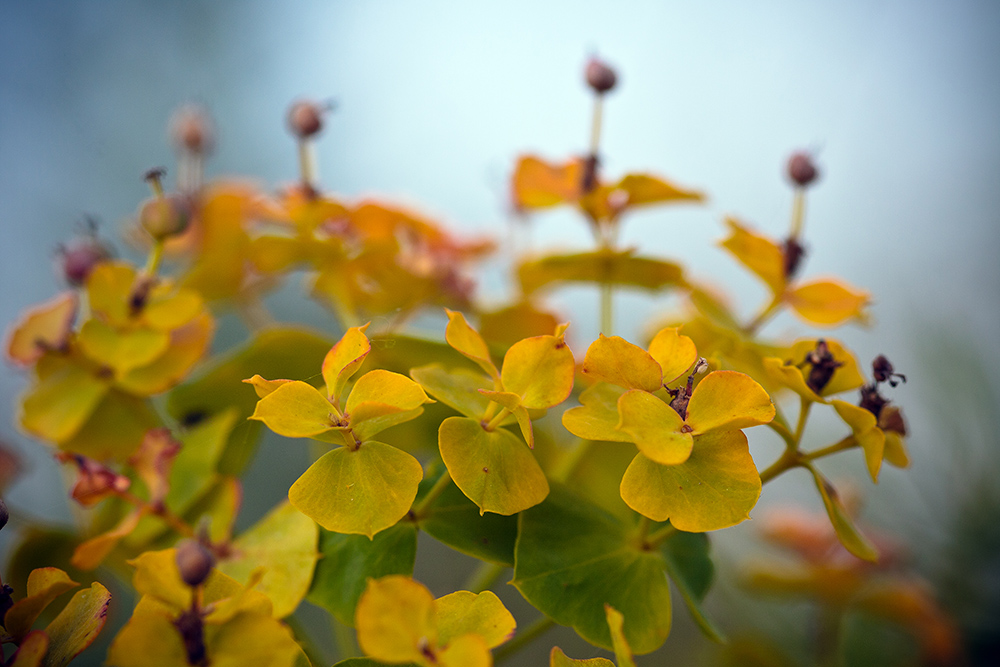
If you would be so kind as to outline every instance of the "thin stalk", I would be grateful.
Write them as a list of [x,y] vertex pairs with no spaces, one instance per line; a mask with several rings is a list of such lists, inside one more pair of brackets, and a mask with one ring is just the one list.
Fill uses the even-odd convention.
[[486,424],[482,427],[487,431],[494,431],[500,424],[511,412],[508,408],[504,408]]
[[335,618],[331,616],[331,624],[334,643],[340,660],[356,657],[360,655],[353,629],[341,623]]
[[850,435],[835,443],[814,451],[802,454],[801,458],[806,461],[811,461],[859,446],[854,436]]
[[787,427],[782,424],[772,421],[767,424],[767,426],[777,433],[785,442],[787,448],[794,449],[797,443],[796,442],[793,434]]
[[590,448],[590,441],[580,439],[577,443],[576,447],[571,450],[560,459],[550,474],[550,479],[561,482],[565,482],[573,473],[578,465]]
[[777,295],[772,300],[749,324],[744,327],[744,332],[748,334],[753,334],[776,312],[783,302],[782,295]]
[[602,124],[603,98],[603,94],[596,94],[595,98],[592,122],[590,146],[590,152],[593,157],[597,157],[599,148]]
[[500,664],[505,661],[556,625],[552,619],[546,616],[542,616],[527,627],[524,631],[517,634],[508,642],[497,649],[494,654],[494,664]]
[[652,522],[649,518],[643,515],[640,515],[640,519],[637,528],[637,543],[641,546],[647,545],[647,538]]
[[655,549],[679,532],[673,525],[668,525],[649,534],[645,540],[645,545],[651,549]]
[[155,276],[158,271],[163,258],[165,244],[163,239],[156,239],[150,251],[144,273],[148,276]]
[[609,282],[603,280],[600,286],[600,304],[601,332],[606,336],[613,336],[613,285]]
[[412,507],[411,512],[418,520],[432,503],[447,489],[451,482],[451,478],[449,473],[446,469],[425,496],[421,500],[421,501]]
[[506,566],[487,562],[481,562],[476,569],[470,576],[467,581],[464,589],[477,594],[490,588],[503,573],[506,569]]
[[800,410],[796,427],[794,434],[794,438],[796,447],[800,444],[813,402],[801,396],[800,401]]
[[299,159],[301,180],[304,187],[308,190],[312,190],[314,186],[316,174],[315,163],[312,147],[312,141],[308,138],[301,138],[298,143],[298,155]]
[[800,456],[795,450],[787,449],[777,461],[760,473],[760,476],[762,484],[766,483],[783,473],[802,464]]
[[796,187],[794,191],[791,222],[790,238],[797,239],[800,235],[802,230],[804,218],[805,195],[804,197],[805,188],[801,187]]

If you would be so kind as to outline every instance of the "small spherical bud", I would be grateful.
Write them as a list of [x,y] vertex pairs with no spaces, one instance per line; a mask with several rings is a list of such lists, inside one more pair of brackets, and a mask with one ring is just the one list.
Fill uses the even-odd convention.
[[206,111],[197,105],[186,105],[176,111],[170,121],[170,135],[177,147],[195,154],[205,154],[211,151],[214,144],[214,130],[212,121]]
[[291,106],[288,113],[288,125],[293,134],[300,138],[310,137],[320,132],[322,128],[325,109],[322,105],[308,101],[297,101]]
[[84,284],[92,271],[100,263],[112,259],[114,254],[108,246],[95,237],[90,235],[77,238],[59,250],[58,269],[69,284],[75,287]]
[[211,552],[198,540],[189,539],[183,541],[178,547],[176,553],[176,561],[182,580],[189,586],[194,587],[203,583],[209,575],[215,563],[215,559]]
[[142,205],[139,215],[140,224],[154,239],[159,240],[181,233],[187,228],[190,218],[190,212],[187,200],[180,195],[173,194],[160,197],[155,197],[148,200]]
[[787,169],[788,176],[793,182],[799,186],[804,187],[810,184],[817,178],[819,174],[817,169],[810,154],[803,152],[797,152],[792,155],[788,162]]
[[603,94],[609,91],[615,87],[617,81],[617,77],[615,72],[612,68],[602,61],[593,56],[588,62],[585,69],[585,79],[587,83],[593,90],[599,94]]

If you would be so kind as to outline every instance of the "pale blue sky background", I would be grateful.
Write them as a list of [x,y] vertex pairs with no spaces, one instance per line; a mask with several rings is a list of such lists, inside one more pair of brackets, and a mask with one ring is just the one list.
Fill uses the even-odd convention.
[[[790,150],[816,147],[823,179],[810,195],[806,231],[810,252],[803,275],[837,274],[875,294],[875,328],[848,328],[842,336],[867,360],[884,351],[912,380],[898,395],[903,404],[934,396],[937,379],[918,370],[936,327],[947,327],[961,340],[986,348],[983,366],[995,369],[1000,282],[1000,4],[989,1],[862,0],[847,2],[205,2],[161,3],[0,0],[0,321],[11,322],[19,311],[60,289],[49,266],[53,248],[86,215],[95,215],[110,234],[147,193],[139,175],[149,166],[173,163],[164,127],[174,107],[192,100],[207,105],[219,126],[218,150],[209,174],[249,174],[272,186],[295,178],[296,157],[283,125],[285,108],[294,97],[336,98],[340,106],[318,144],[324,185],[348,197],[373,193],[414,205],[456,228],[505,236],[507,176],[517,152],[531,150],[556,159],[583,150],[589,131],[590,100],[580,75],[588,53],[598,52],[619,69],[621,85],[607,102],[603,149],[607,174],[648,169],[709,192],[708,206],[652,211],[627,219],[623,241],[685,261],[694,274],[726,287],[752,309],[765,297],[760,286],[712,244],[722,235],[721,215],[732,212],[777,237],[786,231],[790,196],[781,171]],[[14,430],[12,405],[23,381],[9,369],[0,374],[0,434],[37,460],[34,476],[10,490],[12,503],[59,512],[50,490],[59,480],[42,453]],[[540,216],[531,235],[534,247],[584,248],[589,242],[585,227],[569,213]],[[574,289],[554,299],[572,311],[578,353],[596,333],[596,296]],[[634,296],[619,301],[619,331],[632,337],[664,303]],[[933,449],[928,418],[910,409],[918,479],[922,451]],[[791,318],[774,321],[769,332],[810,331]],[[486,294],[501,296],[496,264],[486,278]]]

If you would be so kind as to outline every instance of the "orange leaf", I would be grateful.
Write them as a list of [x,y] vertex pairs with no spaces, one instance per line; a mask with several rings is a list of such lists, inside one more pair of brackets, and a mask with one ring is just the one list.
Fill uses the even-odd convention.
[[868,293],[855,290],[835,281],[825,280],[805,284],[789,292],[786,297],[788,302],[801,318],[813,324],[824,326],[835,326],[852,319],[862,324],[869,323],[866,308],[870,301]]
[[548,207],[576,201],[580,196],[585,162],[577,157],[563,164],[552,164],[534,156],[521,156],[516,165],[512,180],[512,197],[515,208],[519,210]]
[[31,365],[40,358],[45,351],[52,349],[62,349],[68,341],[74,319],[77,311],[78,299],[75,292],[65,292],[27,311],[9,335],[7,350],[8,355],[12,362],[24,365]]

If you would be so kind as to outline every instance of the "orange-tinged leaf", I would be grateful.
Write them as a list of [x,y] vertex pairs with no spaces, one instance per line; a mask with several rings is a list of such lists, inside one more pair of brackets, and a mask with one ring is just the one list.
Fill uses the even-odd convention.
[[233,557],[219,561],[217,566],[220,571],[245,584],[249,581],[255,568],[264,567],[263,577],[255,589],[267,595],[272,600],[274,617],[282,618],[292,613],[307,593],[312,579],[312,574],[318,557],[317,546],[319,531],[316,523],[288,503],[278,506],[233,542]]
[[705,197],[701,192],[682,188],[664,179],[654,175],[639,173],[632,173],[623,177],[614,188],[628,194],[626,206],[634,206],[659,203],[684,201],[697,202],[704,201]]
[[512,197],[515,208],[520,209],[543,208],[576,201],[580,197],[584,165],[583,160],[576,158],[562,164],[549,163],[535,156],[527,155],[519,158],[512,179]]
[[172,438],[169,429],[163,428],[148,431],[143,439],[138,451],[129,459],[129,463],[146,485],[149,492],[149,502],[154,504],[161,504],[166,497],[169,487],[169,477],[173,461],[181,449],[181,443]]
[[118,380],[117,386],[130,393],[141,396],[148,396],[161,393],[182,381],[206,352],[214,332],[214,321],[208,311],[204,311],[188,323],[170,333],[170,344],[166,352],[149,365],[134,369]]
[[77,310],[78,300],[76,292],[69,291],[61,294],[46,302],[29,309],[15,326],[8,337],[7,354],[11,361],[23,365],[33,364],[48,350],[58,350],[63,348],[68,341]]
[[73,566],[81,570],[87,571],[92,570],[99,566],[117,544],[135,529],[144,513],[141,509],[135,509],[124,516],[115,527],[83,542],[77,546],[70,561]]
[[603,382],[599,382],[581,393],[579,399],[582,405],[566,411],[562,417],[563,426],[572,434],[588,440],[623,442],[632,442],[631,436],[617,428],[620,421],[618,410],[618,400],[626,390],[619,386]]
[[447,343],[456,350],[479,365],[495,382],[499,379],[499,374],[491,358],[487,344],[479,333],[470,326],[462,313],[445,309],[449,319],[445,335]]
[[[365,374],[354,384],[346,403],[345,410],[351,417],[352,426],[362,420],[358,410],[362,405],[371,404],[386,406],[394,411],[407,411],[415,409],[426,403],[434,402],[426,394],[419,384],[406,376],[383,369],[376,369]],[[365,418],[371,418],[366,413]]]
[[822,326],[835,326],[853,319],[864,325],[868,323],[867,305],[871,302],[868,292],[859,291],[832,280],[821,280],[802,285],[789,292],[786,297],[788,302],[800,317],[810,323]]
[[390,576],[370,580],[356,607],[355,618],[358,644],[365,654],[383,662],[402,663],[415,661],[423,662],[425,648],[437,647],[437,633],[434,598],[427,588],[408,577],[399,575]]
[[89,589],[77,592],[53,621],[46,627],[45,632],[49,639],[49,650],[44,661],[45,667],[63,667],[91,644],[105,624],[111,597],[110,592],[98,582],[94,582]]
[[851,429],[858,444],[864,452],[867,467],[873,482],[877,482],[885,451],[886,435],[881,429],[877,428],[877,420],[874,414],[867,409],[835,399],[829,402]]
[[42,630],[38,630],[29,633],[20,643],[10,660],[9,667],[39,667],[48,651],[49,643],[48,637]]
[[730,236],[719,244],[727,250],[746,267],[764,281],[775,295],[783,294],[787,282],[784,267],[784,254],[780,246],[770,239],[754,232],[734,218],[728,217],[725,222],[730,228]]
[[682,376],[697,360],[698,356],[695,344],[689,337],[680,335],[679,328],[668,328],[661,329],[655,336],[649,344],[649,354],[662,368],[662,384],[667,384]]
[[493,648],[512,638],[516,625],[515,619],[495,594],[488,590],[478,594],[467,591],[458,591],[444,596],[436,600],[438,639],[440,645],[446,645],[456,638],[468,634],[474,634],[482,638],[488,648]]
[[69,363],[47,377],[29,390],[22,400],[20,420],[23,427],[31,433],[43,439],[58,443],[65,442],[78,432],[108,391],[108,384],[77,364]]
[[81,351],[90,359],[112,369],[118,374],[124,374],[131,370],[151,363],[166,351],[170,343],[169,333],[148,329],[118,330],[97,319],[90,319],[83,323],[78,335],[78,341]]
[[296,264],[304,261],[308,255],[308,249],[301,239],[274,235],[265,235],[252,239],[250,247],[250,260],[256,269],[264,273],[274,273],[286,271]]
[[477,505],[482,513],[487,511],[505,515],[511,515],[540,503],[549,493],[548,483],[538,463],[527,448],[509,431],[502,428],[487,432],[476,420],[458,417],[450,417],[441,424],[439,431],[439,446],[444,463],[459,489]]
[[312,465],[289,489],[289,499],[294,506],[328,530],[341,533],[366,535],[370,538],[380,531],[393,525],[408,512],[416,495],[419,483],[423,476],[423,468],[414,457],[392,446],[368,440],[355,451],[343,446],[327,453]]
[[15,643],[19,643],[29,633],[34,622],[47,606],[60,595],[78,586],[64,571],[51,567],[33,569],[28,578],[27,583],[26,596],[16,602],[7,610],[3,620],[5,629],[14,639]]
[[614,663],[604,658],[576,659],[569,658],[559,647],[552,647],[550,654],[550,663],[549,667],[615,667]]
[[846,549],[859,558],[872,562],[878,562],[878,553],[875,547],[859,530],[855,525],[853,520],[841,501],[835,487],[813,467],[809,466],[811,472],[827,513],[840,541]]
[[746,436],[740,431],[717,431],[696,437],[690,457],[682,464],[671,466],[659,465],[639,453],[625,472],[621,484],[622,499],[635,511],[657,522],[669,520],[679,531],[702,532],[729,527],[749,518],[748,512],[755,506],[761,492],[761,480],[749,451]]
[[689,402],[686,421],[696,435],[715,429],[741,429],[770,422],[775,417],[775,408],[768,394],[757,382],[747,375],[734,371],[713,371],[702,379],[694,389]]
[[325,357],[322,366],[322,373],[326,387],[328,396],[334,403],[339,405],[340,395],[347,381],[360,367],[371,350],[371,346],[369,340],[365,334],[369,324],[358,327],[350,327],[341,338],[330,350]]
[[640,389],[651,393],[662,387],[662,371],[660,366],[648,352],[618,336],[607,337],[600,333],[599,338],[589,346],[583,364],[583,373],[596,380],[606,382],[630,389]]
[[514,344],[505,355],[501,375],[501,380],[504,390],[520,395],[522,406],[533,409],[545,409],[563,402],[573,390],[575,363],[572,352],[566,344],[563,335],[553,336],[547,335],[528,338]]
[[202,198],[199,217],[201,234],[199,251],[183,279],[184,285],[199,292],[205,299],[212,300],[224,299],[237,295],[245,286],[250,241],[244,227],[251,218],[259,212],[260,205],[255,193],[242,186],[230,184],[210,187]]
[[252,385],[258,397],[263,398],[272,393],[281,386],[292,381],[287,379],[267,380],[256,373],[252,378],[242,380],[242,382]]
[[656,396],[639,390],[630,390],[621,396],[618,402],[618,411],[620,418],[618,429],[628,434],[645,456],[656,463],[667,465],[674,465],[682,463],[688,459],[692,451],[693,441],[691,434],[682,431],[683,421],[675,410]]
[[636,667],[633,655],[624,633],[624,624],[625,620],[623,614],[606,603],[604,606],[611,635],[615,655],[617,663],[617,667]]
[[338,419],[331,404],[319,390],[302,381],[292,381],[282,385],[259,401],[250,419],[262,421],[274,432],[287,437],[313,437],[324,433],[336,427]]
[[432,667],[439,664],[443,667],[492,667],[493,661],[490,652],[483,639],[477,635],[469,634],[455,638],[450,644],[445,646],[437,653],[436,662],[424,662]]

